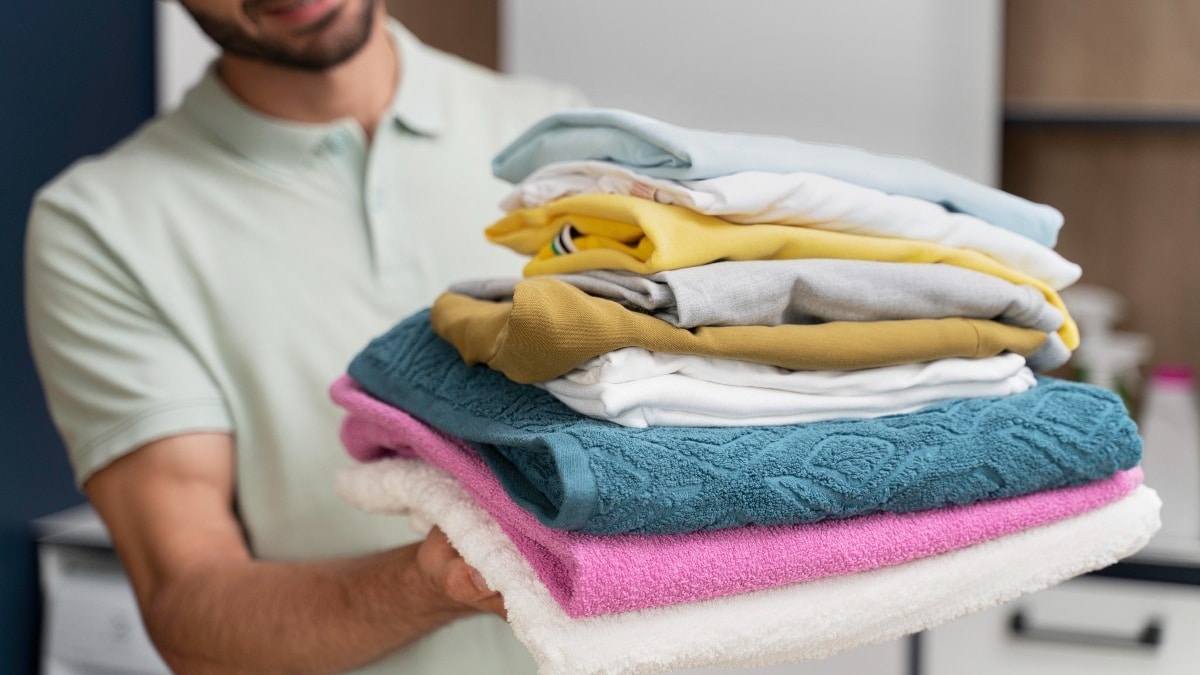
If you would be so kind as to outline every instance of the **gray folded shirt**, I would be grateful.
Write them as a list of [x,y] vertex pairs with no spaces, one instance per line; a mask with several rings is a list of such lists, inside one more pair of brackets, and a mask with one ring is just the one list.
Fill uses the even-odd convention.
[[[591,295],[611,299],[631,309],[644,311],[677,327],[748,325],[808,324],[836,321],[872,321],[956,317],[988,319],[1050,333],[1062,326],[1063,316],[1039,290],[961,267],[931,263],[906,263],[829,259],[800,259],[794,260],[721,262],[645,275],[617,270],[597,270],[554,276]],[[499,300],[510,299],[518,277],[464,281],[450,287],[453,292],[482,299]]]

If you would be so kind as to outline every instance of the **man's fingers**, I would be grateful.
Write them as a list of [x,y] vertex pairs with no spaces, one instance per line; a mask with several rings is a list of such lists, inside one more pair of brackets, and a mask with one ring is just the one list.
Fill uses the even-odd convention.
[[447,564],[453,560],[461,558],[444,533],[438,527],[434,526],[427,535],[425,540],[418,549],[418,561],[422,568],[430,572],[437,573],[444,569]]
[[488,588],[481,575],[460,558],[449,562],[444,569],[443,582],[443,588],[447,596],[459,602],[474,605],[485,599],[496,595],[496,592]]
[[473,568],[470,568],[469,572],[472,582],[479,590],[484,591],[492,592],[493,590],[484,578],[483,575]]
[[498,594],[494,594],[476,603],[476,606],[483,610],[497,615],[501,618],[507,621],[507,614],[504,604],[503,597]]
[[464,561],[440,529],[434,526],[418,550],[418,562],[432,584],[449,599],[485,611],[494,613],[502,617],[506,617],[503,600],[497,592],[489,587],[486,581],[480,573]]

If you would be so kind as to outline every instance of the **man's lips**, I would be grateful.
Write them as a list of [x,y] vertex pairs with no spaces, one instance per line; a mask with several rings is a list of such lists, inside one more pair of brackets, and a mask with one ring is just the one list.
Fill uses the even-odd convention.
[[260,2],[248,3],[247,12],[252,18],[268,18],[296,25],[309,23],[325,15],[335,7],[342,0],[267,0]]

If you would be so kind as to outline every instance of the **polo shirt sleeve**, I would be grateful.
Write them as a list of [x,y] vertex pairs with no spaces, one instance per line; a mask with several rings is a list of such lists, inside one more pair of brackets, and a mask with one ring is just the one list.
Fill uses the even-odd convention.
[[233,424],[220,390],[202,364],[147,296],[129,261],[74,209],[43,195],[35,201],[30,216],[25,249],[25,309],[31,348],[53,420],[67,447],[78,486],[111,462],[153,440],[188,432],[233,430]]

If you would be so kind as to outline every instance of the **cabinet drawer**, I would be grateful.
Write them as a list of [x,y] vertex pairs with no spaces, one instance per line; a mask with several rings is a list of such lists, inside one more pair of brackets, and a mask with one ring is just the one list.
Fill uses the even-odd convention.
[[39,552],[45,605],[44,612],[42,675],[73,675],[79,673],[93,674],[164,675],[170,671],[154,649],[143,626],[132,588],[113,551],[66,546],[43,545]]
[[928,632],[924,640],[922,675],[936,675],[1020,673],[1024,675],[1188,675],[1196,673],[1200,659],[1200,588],[1177,585],[1083,576],[1037,594],[1028,595],[1004,606],[962,618]]

